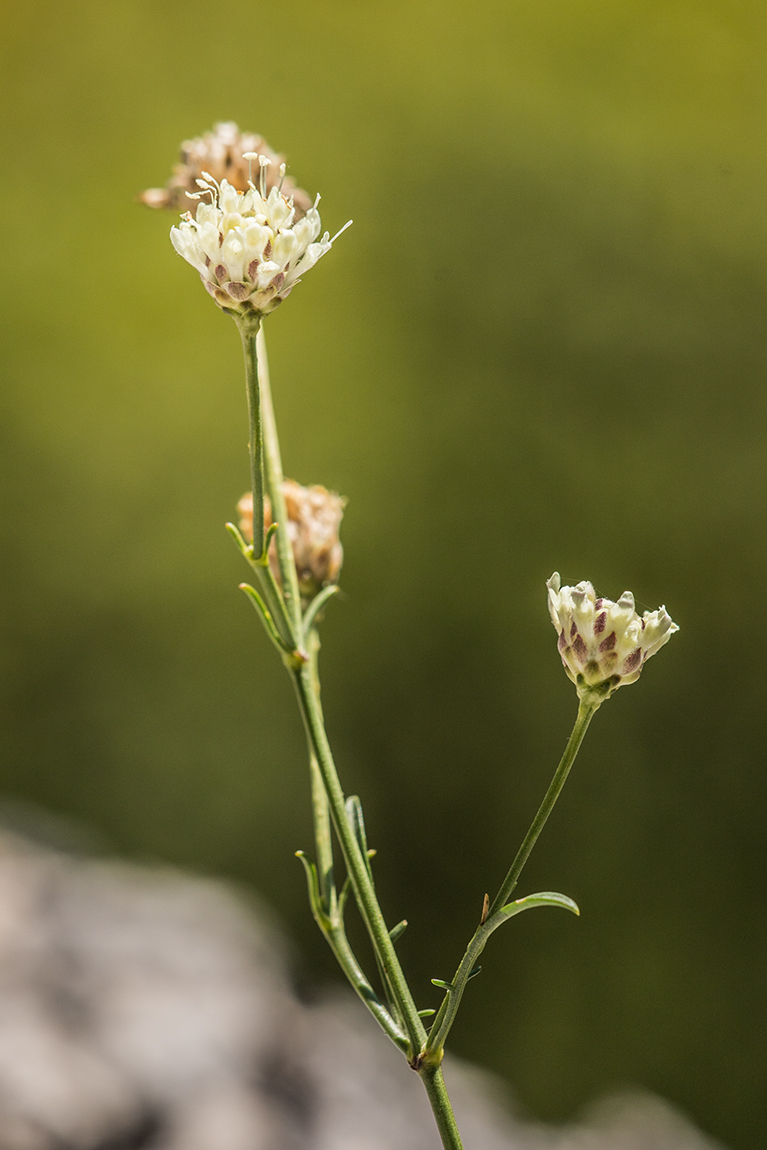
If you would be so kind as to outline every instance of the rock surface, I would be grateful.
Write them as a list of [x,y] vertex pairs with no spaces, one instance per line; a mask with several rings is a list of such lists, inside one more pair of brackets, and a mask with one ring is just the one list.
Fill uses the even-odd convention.
[[[440,1144],[419,1082],[352,996],[336,995],[308,1007],[291,991],[278,937],[263,915],[219,883],[135,865],[82,858],[39,847],[12,833],[0,833],[0,1150],[439,1150]],[[446,1073],[467,1150],[718,1150],[661,1099],[640,1095],[608,1100],[596,1106],[580,1125],[556,1129],[515,1120],[497,1083],[481,1070],[447,1060]]]

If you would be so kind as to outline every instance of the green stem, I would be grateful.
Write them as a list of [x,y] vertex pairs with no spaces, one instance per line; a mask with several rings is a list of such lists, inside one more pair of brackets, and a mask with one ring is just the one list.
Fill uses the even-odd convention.
[[261,321],[248,319],[238,319],[237,322],[242,341],[245,365],[250,437],[249,444],[252,495],[253,499],[253,528],[254,554],[258,557],[263,552],[264,534],[264,469],[261,401],[256,343]]
[[400,1050],[407,1055],[410,1049],[410,1043],[408,1037],[376,995],[355,957],[348,942],[343,926],[334,923],[323,930],[338,962],[352,987],[387,1035]]
[[[407,1036],[378,998],[358,962],[347,940],[343,919],[343,904],[339,901],[335,885],[330,813],[327,796],[315,754],[310,743],[309,749],[313,815],[317,861],[319,890],[322,914],[315,917],[349,983],[385,1032],[400,1049],[406,1052],[409,1046]],[[318,633],[313,629],[308,636],[309,667],[317,706],[321,714],[320,690],[317,661],[320,645]]]
[[562,757],[545,796],[505,879],[484,921],[478,928],[470,941],[452,982],[452,989],[447,991],[435,1018],[421,1056],[425,1064],[439,1065],[447,1037],[455,1020],[467,982],[490,936],[506,920],[500,913],[516,886],[523,868],[561,792],[597,706],[581,702],[573,729]]
[[[397,958],[362,855],[346,816],[343,793],[325,732],[317,685],[315,658],[304,655],[304,662],[291,667],[312,756],[316,761],[330,808],[330,813],[356,897],[375,949],[389,980],[407,1033],[413,1056],[420,1049],[426,1034]],[[297,576],[291,543],[287,529],[287,516],[282,488],[282,470],[278,438],[271,397],[264,333],[259,330],[257,338],[247,345],[252,355],[258,357],[252,368],[260,383],[261,412],[264,442],[264,468],[267,492],[272,503],[283,596],[297,636],[301,636],[302,620]],[[324,844],[325,836],[321,824],[316,832]],[[321,811],[314,809],[321,820]]]
[[[309,748],[313,818],[320,889],[320,893],[328,916],[332,921],[337,911],[337,896],[334,879],[334,865],[330,815],[327,796],[317,760],[310,743]],[[307,646],[310,660],[309,665],[317,706],[322,713],[317,662],[320,644],[318,633],[314,630],[309,633]]]
[[329,803],[332,822],[341,847],[349,876],[368,931],[388,980],[408,1037],[413,1057],[426,1038],[426,1033],[404,976],[375,894],[367,868],[355,836],[346,816],[345,800],[324,728],[322,717],[313,688],[310,667],[303,666],[292,671],[300,708],[311,748],[317,760]]
[[[377,957],[395,1001],[402,1029],[378,1000],[353,956],[339,918],[320,924],[352,986],[375,1015],[388,1036],[401,1048],[414,1066],[427,1035],[404,976],[381,912],[366,863],[346,815],[344,796],[326,736],[319,696],[315,657],[298,650],[296,659],[286,663],[293,677],[310,748],[310,758],[320,774],[322,789],[313,770],[313,800],[318,854],[321,870],[327,875],[329,861],[326,822],[328,811],[342,850],[347,872]],[[283,478],[279,444],[271,397],[264,333],[258,328],[248,340],[243,336],[249,392],[249,407],[261,421],[251,432],[251,471],[254,478],[254,536],[263,544],[263,483],[272,504],[272,518],[277,525],[276,544],[281,580],[281,590],[297,649],[303,645],[301,602],[282,486]],[[463,1150],[440,1068],[426,1065],[419,1072],[424,1082],[445,1150]],[[257,496],[256,481],[261,477],[260,516],[256,515]],[[251,404],[251,378],[256,389],[257,404]],[[263,470],[258,466],[263,432]],[[261,521],[261,535],[255,535],[257,521]]]
[[490,917],[505,904],[516,886],[523,868],[558,798],[577,755],[591,720],[598,706],[581,701],[573,729],[562,757],[551,783],[531,825],[516,855],[509,871],[489,911]]
[[[280,587],[274,578],[268,560],[268,556],[264,556],[261,560],[248,559],[258,577],[263,594],[283,643],[291,650],[295,650],[300,644],[300,639],[294,633],[294,625],[293,620],[287,609]],[[267,532],[265,543],[268,549],[269,532]]]
[[492,920],[485,924],[479,927],[470,941],[460,965],[453,980],[453,990],[448,991],[434,1019],[427,1042],[422,1051],[422,1060],[425,1065],[441,1065],[445,1042],[456,1016],[469,976],[479,957],[493,928],[487,929]]
[[446,1150],[463,1150],[463,1145],[454,1116],[440,1066],[424,1066],[419,1070],[419,1075],[426,1089],[443,1145]]
[[285,500],[282,488],[283,476],[280,450],[271,395],[268,361],[263,330],[259,330],[255,343],[257,370],[260,381],[261,407],[264,441],[264,469],[267,492],[271,501],[273,521],[277,524],[276,544],[283,596],[297,637],[301,635],[301,605],[296,568],[288,530],[288,518]]

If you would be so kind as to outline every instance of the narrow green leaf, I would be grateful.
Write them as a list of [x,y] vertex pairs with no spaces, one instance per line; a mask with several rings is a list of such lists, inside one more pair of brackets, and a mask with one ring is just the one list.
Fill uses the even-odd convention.
[[481,965],[474,968],[469,974],[466,979],[467,982],[472,978],[479,974],[482,969]]
[[494,917],[498,917],[504,921],[525,910],[540,906],[552,906],[568,910],[577,915],[581,914],[577,905],[572,899],[559,893],[553,892],[541,892],[515,901],[501,908]]
[[408,924],[407,920],[403,920],[393,927],[389,932],[389,937],[394,944],[403,934]]
[[443,980],[432,978],[431,983],[439,988],[449,992],[453,992],[455,988],[452,983]]
[[313,861],[302,851],[298,851],[294,854],[303,864],[307,880],[308,892],[310,904],[314,917],[323,930],[327,929],[329,922],[321,897],[317,869]]
[[429,1008],[417,1011],[419,1017],[424,1018],[430,1017],[436,1014],[436,1009]]
[[318,615],[329,599],[339,592],[338,586],[334,584],[330,584],[323,588],[315,597],[307,608],[303,621],[304,637],[307,637]]
[[284,643],[275,626],[272,616],[258,591],[249,584],[243,583],[238,586],[248,597],[260,617],[270,639],[281,653],[293,654],[290,648]]
[[227,522],[224,527],[234,540],[238,548],[245,558],[250,562],[253,558],[253,549],[245,540],[238,528],[232,522]]
[[356,839],[363,857],[369,876],[372,881],[372,869],[370,865],[370,853],[368,849],[362,806],[359,797],[351,794],[346,800],[345,808],[348,821]]
[[265,534],[263,551],[260,557],[255,560],[257,563],[264,567],[268,565],[268,554],[269,548],[272,538],[276,533],[279,526],[277,523],[273,523],[268,529]]
[[343,924],[346,903],[351,890],[351,881],[348,875],[345,879],[338,897],[338,913],[341,921]]

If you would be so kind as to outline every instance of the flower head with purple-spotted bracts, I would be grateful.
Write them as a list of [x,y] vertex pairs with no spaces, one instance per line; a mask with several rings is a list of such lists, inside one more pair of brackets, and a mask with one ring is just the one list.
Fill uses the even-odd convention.
[[585,581],[574,587],[561,587],[560,575],[556,571],[547,582],[549,609],[553,623],[559,635],[558,647],[567,675],[575,685],[581,700],[597,706],[622,685],[634,682],[639,676],[645,661],[659,650],[679,628],[671,619],[664,606],[638,616],[632,592],[626,591],[617,602],[596,596],[592,583]]
[[274,310],[287,296],[302,276],[329,250],[337,236],[330,239],[327,232],[320,238],[321,224],[317,205],[320,199],[298,219],[293,200],[283,195],[281,182],[267,190],[266,170],[273,161],[266,155],[247,152],[243,158],[259,167],[258,186],[251,179],[245,192],[238,191],[224,178],[220,183],[207,173],[197,180],[199,201],[194,218],[188,211],[178,226],[171,229],[171,240],[176,251],[199,272],[204,285],[220,308],[236,317],[251,317],[257,320]]

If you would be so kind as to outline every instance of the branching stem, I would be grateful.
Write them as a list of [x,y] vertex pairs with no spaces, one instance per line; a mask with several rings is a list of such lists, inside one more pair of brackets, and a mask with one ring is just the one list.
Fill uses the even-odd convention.
[[[238,320],[244,349],[248,397],[254,537],[251,565],[261,570],[266,603],[261,605],[266,623],[277,628],[271,638],[284,650],[283,660],[293,680],[309,746],[315,838],[319,873],[305,857],[313,912],[348,979],[390,1038],[404,1052],[424,1083],[445,1150],[463,1150],[441,1069],[444,1044],[476,961],[492,931],[531,899],[503,908],[560,793],[596,707],[581,704],[571,737],[548,791],[498,893],[468,947],[428,1036],[398,959],[375,892],[370,870],[346,811],[345,800],[325,730],[320,700],[317,667],[318,638],[313,626],[317,612],[331,591],[302,618],[302,607],[282,485],[282,465],[270,389],[266,347],[260,322]],[[334,883],[331,823],[341,849],[349,881],[369,935],[386,990],[391,994],[393,1017],[377,997],[350,948],[343,923],[344,894],[338,895]],[[266,550],[272,533],[275,537],[279,571],[279,586],[270,574]],[[269,497],[274,527],[264,540],[264,495]]]

